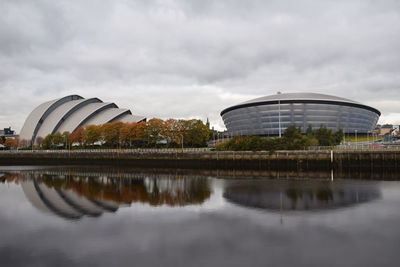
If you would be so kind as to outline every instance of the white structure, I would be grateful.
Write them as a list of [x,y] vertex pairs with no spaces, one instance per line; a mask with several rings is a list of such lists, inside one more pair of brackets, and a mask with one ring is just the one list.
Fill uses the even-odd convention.
[[110,122],[120,121],[125,122],[136,122],[145,121],[146,117],[133,115],[129,109],[122,109],[113,103],[105,103],[97,98],[92,98],[86,99],[78,95],[70,95],[65,97],[46,102],[40,105],[33,110],[27,118],[20,132],[20,140],[31,144],[36,141],[39,137],[43,138],[49,134],[53,134],[57,132],[63,132],[65,131],[72,132],[77,128],[81,126],[85,126],[94,124],[98,125]]

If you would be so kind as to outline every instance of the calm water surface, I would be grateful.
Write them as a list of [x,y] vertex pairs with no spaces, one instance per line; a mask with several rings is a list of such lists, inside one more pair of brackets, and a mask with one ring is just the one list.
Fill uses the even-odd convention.
[[390,181],[311,179],[298,180],[236,177],[231,179],[207,175],[199,171],[188,174],[154,171],[102,171],[58,168],[12,167],[0,167],[0,266],[400,266],[400,182]]

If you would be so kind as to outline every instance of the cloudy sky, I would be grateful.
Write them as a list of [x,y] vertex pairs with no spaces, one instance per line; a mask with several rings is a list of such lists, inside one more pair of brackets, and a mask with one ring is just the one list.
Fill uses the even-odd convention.
[[228,0],[224,1],[198,0],[115,0],[39,1],[0,0],[0,127],[11,126],[19,131],[26,117],[33,108],[42,102],[70,94],[78,94],[84,97],[97,97],[131,109],[134,113],[152,117],[171,118],[210,118],[211,123],[218,128],[224,128],[219,112],[226,107],[255,97],[282,92],[316,92],[342,96],[368,104],[382,111],[381,122],[400,123],[400,1],[396,0],[295,0],[291,1],[275,0]]

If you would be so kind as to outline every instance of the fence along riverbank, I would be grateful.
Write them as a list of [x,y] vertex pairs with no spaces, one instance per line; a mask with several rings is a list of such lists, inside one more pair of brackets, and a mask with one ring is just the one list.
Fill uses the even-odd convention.
[[279,169],[296,170],[317,170],[363,168],[368,168],[372,169],[383,168],[390,170],[397,170],[399,166],[400,150],[396,149],[374,150],[317,150],[264,152],[236,151],[210,151],[206,149],[132,149],[128,150],[116,149],[108,150],[69,150],[7,151],[0,152],[0,165],[85,165],[89,164],[110,165],[120,165],[157,168],[161,167],[170,168],[222,169],[244,169],[267,170]]

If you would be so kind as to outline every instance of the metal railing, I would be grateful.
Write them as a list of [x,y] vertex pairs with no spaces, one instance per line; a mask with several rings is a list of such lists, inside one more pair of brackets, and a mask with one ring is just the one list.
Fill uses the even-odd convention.
[[328,146],[317,146],[309,147],[308,150],[316,151],[323,150],[334,150],[338,151],[357,150],[366,150],[370,151],[381,150],[400,150],[400,145],[380,144],[350,144],[352,145],[348,145]]
[[68,150],[64,149],[60,150],[16,150],[18,149],[12,150],[0,150],[0,153],[168,153],[191,152],[204,152],[212,150],[209,148],[159,148],[161,149],[153,148],[138,148],[134,149],[76,149]]

